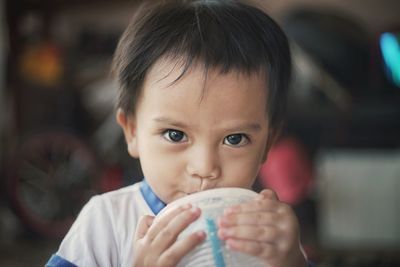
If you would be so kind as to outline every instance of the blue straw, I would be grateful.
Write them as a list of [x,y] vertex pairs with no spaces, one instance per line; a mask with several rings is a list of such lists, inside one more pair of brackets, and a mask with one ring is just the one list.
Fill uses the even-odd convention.
[[206,219],[208,234],[208,236],[211,243],[214,261],[216,267],[225,267],[225,264],[222,252],[221,244],[219,239],[217,235],[217,228],[213,219],[208,218]]

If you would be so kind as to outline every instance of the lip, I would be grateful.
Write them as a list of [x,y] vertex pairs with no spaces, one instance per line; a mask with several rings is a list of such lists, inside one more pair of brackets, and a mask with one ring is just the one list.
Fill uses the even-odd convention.
[[189,195],[205,191],[212,189],[216,188],[215,187],[213,188],[203,188],[205,189],[189,192],[183,192],[187,195]]
[[218,188],[215,186],[207,186],[207,187],[200,189],[201,190],[196,189],[193,191],[183,191],[182,189],[181,193],[183,193],[185,195],[190,195],[204,191],[206,191],[211,189]]

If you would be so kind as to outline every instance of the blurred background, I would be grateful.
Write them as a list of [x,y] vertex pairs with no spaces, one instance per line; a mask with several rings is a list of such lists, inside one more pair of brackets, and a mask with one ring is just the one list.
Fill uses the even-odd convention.
[[[319,266],[341,267],[400,266],[400,80],[400,0],[350,0],[346,1],[324,0],[253,0],[252,2],[264,9],[278,21],[290,38],[294,67],[287,121],[282,137],[272,149],[267,162],[262,166],[256,188],[270,187],[276,190],[281,200],[292,205],[300,221],[303,245],[309,257]],[[118,39],[139,1],[73,0],[0,0],[0,266],[43,266],[51,254],[55,252],[60,241],[84,203],[94,194],[108,191],[139,181],[142,177],[138,162],[128,157],[121,132],[114,121],[115,87],[109,72],[111,58]]]

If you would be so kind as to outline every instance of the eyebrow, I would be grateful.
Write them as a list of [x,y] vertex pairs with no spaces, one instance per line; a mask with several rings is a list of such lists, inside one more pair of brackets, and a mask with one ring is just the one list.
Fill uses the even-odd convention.
[[248,124],[243,124],[239,125],[236,127],[232,128],[228,128],[228,130],[233,131],[246,131],[257,132],[261,131],[262,128],[260,124],[256,123],[246,123]]
[[[257,123],[243,123],[245,124],[240,124],[233,127],[228,127],[223,129],[225,130],[235,132],[245,131],[258,132],[262,130],[261,124]],[[175,127],[184,128],[188,126],[187,124],[178,121],[165,117],[157,117],[153,119],[153,121],[170,125]]]
[[187,125],[181,122],[165,117],[157,117],[152,120],[154,121],[160,123],[168,124],[169,125],[182,128],[187,127]]

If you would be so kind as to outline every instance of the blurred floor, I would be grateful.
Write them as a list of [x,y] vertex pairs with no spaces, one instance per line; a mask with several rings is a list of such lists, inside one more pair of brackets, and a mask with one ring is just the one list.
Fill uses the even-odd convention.
[[24,267],[43,266],[54,252],[56,252],[61,240],[47,239],[34,235],[25,229],[18,219],[5,203],[0,203],[0,266],[9,267]]
[[52,254],[55,252],[59,244],[59,241],[43,240],[38,239],[40,238],[21,238],[20,240],[16,240],[11,243],[7,242],[5,243],[1,242],[0,247],[0,266],[11,267],[21,267],[44,266],[44,265]]

